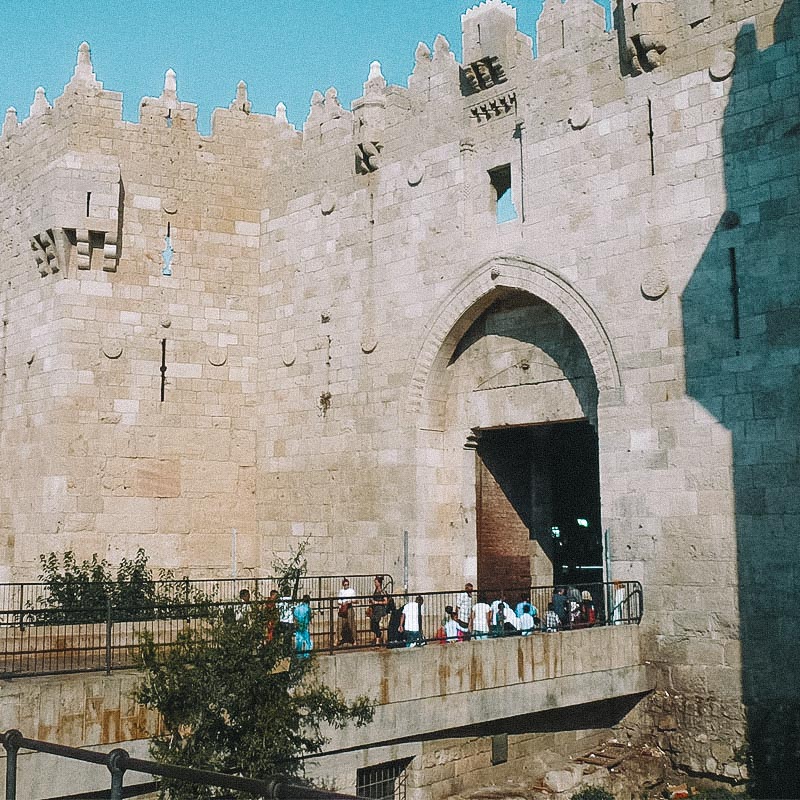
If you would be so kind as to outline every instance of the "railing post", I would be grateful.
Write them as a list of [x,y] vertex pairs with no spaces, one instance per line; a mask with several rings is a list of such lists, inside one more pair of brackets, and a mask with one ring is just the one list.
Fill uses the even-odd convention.
[[110,800],[122,800],[123,796],[123,781],[129,755],[127,751],[121,748],[116,748],[110,752],[108,757],[107,766],[111,774]]
[[19,627],[21,631],[24,631],[25,626],[24,623],[24,584],[20,583],[19,586],[19,608],[20,612],[19,617]]
[[111,645],[112,629],[112,601],[110,595],[106,599],[106,635],[105,658],[106,675],[110,675],[111,671],[111,659],[112,649]]
[[3,736],[3,745],[7,753],[6,778],[6,800],[16,800],[17,756],[19,748],[19,742],[22,737],[20,730],[13,729],[6,732]]

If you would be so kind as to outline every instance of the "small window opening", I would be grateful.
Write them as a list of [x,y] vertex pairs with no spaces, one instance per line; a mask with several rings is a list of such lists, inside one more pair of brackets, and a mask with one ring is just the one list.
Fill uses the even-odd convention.
[[166,359],[166,339],[161,339],[161,360],[160,371],[161,375],[160,386],[160,403],[165,401],[166,374],[167,370]]
[[496,220],[498,224],[517,219],[517,214],[513,199],[511,188],[512,184],[511,165],[507,164],[489,170],[489,175],[494,194]]
[[735,248],[729,247],[729,254],[730,280],[730,288],[732,299],[733,321],[733,334],[735,339],[739,339],[741,335],[740,320],[740,310],[739,299],[740,289],[738,279],[738,272],[736,254]]
[[168,111],[166,119],[166,123],[168,128],[171,128],[173,120],[171,114],[171,109],[168,109]]
[[91,196],[92,192],[87,192],[86,195],[86,216],[87,218],[91,216],[90,211]]
[[412,759],[405,758],[357,770],[357,797],[369,800],[406,800],[406,770]]
[[491,741],[492,750],[491,755],[491,761],[492,765],[498,765],[508,762],[508,737],[507,733],[497,734],[492,736]]

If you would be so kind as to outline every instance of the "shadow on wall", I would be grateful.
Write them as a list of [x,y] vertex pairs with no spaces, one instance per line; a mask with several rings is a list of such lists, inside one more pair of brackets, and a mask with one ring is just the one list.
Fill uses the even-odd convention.
[[737,37],[731,90],[723,124],[724,167],[728,206],[683,295],[687,390],[731,432],[735,497],[743,697],[746,709],[751,791],[755,797],[800,797],[800,493],[800,114],[800,0],[786,0],[775,22],[774,44],[759,52],[752,26],[744,26]]

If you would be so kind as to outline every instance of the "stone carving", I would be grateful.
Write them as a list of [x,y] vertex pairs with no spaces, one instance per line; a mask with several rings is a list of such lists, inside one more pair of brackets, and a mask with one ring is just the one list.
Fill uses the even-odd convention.
[[121,355],[123,351],[122,343],[112,340],[103,344],[102,349],[103,355],[112,360],[118,359]]
[[379,155],[383,147],[382,142],[385,119],[385,107],[386,81],[381,71],[380,63],[374,60],[370,65],[368,80],[363,84],[364,92],[363,96],[353,103],[353,107],[356,118],[356,136],[355,165],[357,174],[365,174],[376,171],[380,165]]
[[668,277],[663,269],[655,268],[646,274],[641,284],[641,291],[643,296],[647,299],[652,300],[656,300],[662,297],[667,291],[669,287]]
[[407,181],[410,186],[417,186],[422,182],[425,170],[424,165],[420,161],[416,160],[409,165],[406,176]]
[[359,174],[367,174],[376,171],[380,165],[379,156],[382,146],[379,142],[371,141],[367,140],[357,145],[355,157],[356,161],[356,172]]
[[480,123],[486,122],[492,119],[508,115],[516,110],[516,94],[513,90],[512,92],[492,98],[474,106],[469,110],[473,117]]
[[216,348],[211,348],[208,353],[207,358],[210,364],[214,366],[223,366],[227,361],[227,352],[225,348],[218,347]]
[[367,334],[362,338],[361,345],[361,349],[364,354],[369,354],[375,351],[377,347],[378,342],[376,337],[371,334]]
[[730,76],[734,69],[736,57],[732,51],[728,50],[721,50],[716,53],[713,61],[709,69],[709,73],[712,78],[717,81],[723,80]]
[[569,123],[574,130],[578,130],[584,128],[590,120],[594,109],[592,102],[589,100],[583,100],[575,103],[570,111]]
[[117,231],[109,231],[104,233],[103,244],[103,270],[110,272],[116,271],[119,255],[119,244]]
[[336,206],[336,197],[332,192],[328,191],[321,196],[320,207],[322,215],[328,215],[332,213]]
[[53,236],[53,232],[48,230],[33,237],[31,241],[31,247],[33,251],[39,273],[42,277],[59,272],[60,268],[58,257]]
[[632,72],[637,74],[657,68],[663,62],[661,57],[667,48],[665,40],[667,24],[666,26],[664,5],[656,0],[641,0],[625,6],[625,24],[628,37],[627,53]]
[[297,350],[296,345],[292,343],[284,346],[282,358],[282,362],[286,367],[290,367],[295,363],[297,355]]
[[507,76],[497,56],[488,56],[471,63],[461,68],[462,91],[465,95],[477,93],[486,89],[491,88],[507,81]]
[[90,232],[86,229],[77,229],[75,233],[76,239],[77,265],[78,269],[89,269],[91,265],[91,253],[92,249],[91,245]]

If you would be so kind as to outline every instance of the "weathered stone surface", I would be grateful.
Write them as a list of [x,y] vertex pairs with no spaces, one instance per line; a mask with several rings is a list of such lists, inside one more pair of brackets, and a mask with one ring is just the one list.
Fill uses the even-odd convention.
[[[403,531],[410,532],[409,578],[414,587],[449,588],[477,575],[476,455],[464,446],[478,431],[588,419],[597,431],[607,577],[641,580],[645,587],[644,649],[660,688],[658,715],[676,720],[659,733],[681,764],[730,776],[742,751],[745,712],[777,731],[770,709],[800,695],[792,609],[797,598],[799,283],[797,270],[798,52],[796,4],[765,2],[623,3],[613,33],[605,33],[602,8],[588,0],[548,1],[539,22],[537,59],[508,4],[491,0],[464,14],[463,66],[443,37],[418,47],[408,88],[388,85],[374,66],[351,112],[332,89],[314,95],[303,132],[294,131],[280,105],[274,117],[254,113],[242,83],[230,108],[215,111],[211,137],[196,133],[197,107],[179,99],[177,77],[168,72],[160,96],[142,100],[139,123],[122,122],[122,96],[102,87],[85,44],[65,93],[51,104],[37,91],[28,120],[8,110],[0,139],[0,302],[3,306],[0,579],[35,578],[38,553],[55,549],[132,555],[146,533],[155,565],[218,573],[230,569],[230,531],[236,528],[249,570],[264,572],[306,532],[312,532],[311,571],[402,571]],[[498,223],[493,173],[507,166],[516,219]],[[553,561],[534,541],[528,553],[533,575],[548,576]],[[731,742],[734,761],[712,755],[714,742]]]

